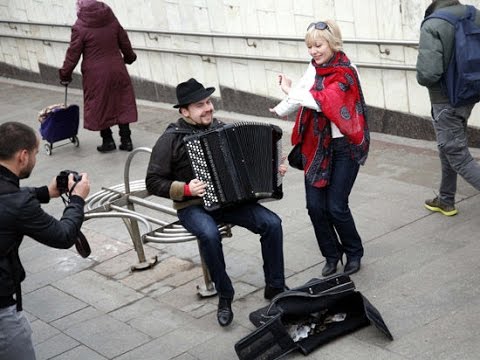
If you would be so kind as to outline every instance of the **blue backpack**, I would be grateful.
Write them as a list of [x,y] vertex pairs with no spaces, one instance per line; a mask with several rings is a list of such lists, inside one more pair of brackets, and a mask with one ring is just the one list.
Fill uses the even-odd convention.
[[458,17],[446,11],[440,10],[434,12],[423,20],[422,25],[427,19],[438,18],[447,21],[455,27],[455,44],[451,59],[446,72],[443,75],[441,83],[444,93],[448,96],[450,104],[455,107],[476,103],[480,101],[480,26],[475,24],[476,7],[470,5],[466,5],[467,9],[465,16]]

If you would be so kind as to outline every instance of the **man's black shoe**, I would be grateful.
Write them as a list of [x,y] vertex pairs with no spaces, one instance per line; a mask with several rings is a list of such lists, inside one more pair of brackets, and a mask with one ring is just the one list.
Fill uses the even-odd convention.
[[328,262],[328,260],[322,270],[322,276],[326,277],[335,273],[337,269],[337,262]]
[[344,268],[344,273],[349,275],[357,272],[360,270],[361,264],[360,259],[355,259],[357,260],[347,260],[347,262]]
[[219,301],[217,313],[217,319],[219,324],[223,327],[227,326],[232,322],[234,315],[231,306],[232,300],[230,299],[223,298],[219,298]]
[[274,298],[277,295],[289,289],[287,286],[280,288],[273,287],[267,284],[264,290],[264,298],[268,300],[270,300]]

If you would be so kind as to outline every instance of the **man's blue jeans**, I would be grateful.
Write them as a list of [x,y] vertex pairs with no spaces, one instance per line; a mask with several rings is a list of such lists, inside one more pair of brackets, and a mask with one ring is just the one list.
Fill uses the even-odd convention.
[[361,258],[364,252],[361,240],[356,228],[354,220],[349,207],[349,196],[359,170],[359,164],[352,159],[347,140],[343,137],[332,139],[332,167],[329,186],[321,188],[314,187],[305,181],[306,197],[307,208],[321,252],[328,262],[337,262],[345,252],[348,260],[357,260]]
[[441,201],[449,205],[454,205],[457,185],[457,173],[461,175],[465,180],[478,190],[480,190],[480,166],[471,155],[468,148],[467,137],[467,122],[474,105],[468,105],[455,108],[448,104],[432,104],[432,121],[436,136],[442,172],[441,182],[439,192],[439,197]]
[[217,223],[227,223],[237,225],[245,228],[256,234],[260,234],[261,249],[265,282],[272,287],[282,288],[285,284],[284,273],[283,244],[283,236],[281,220],[275,213],[257,203],[249,203],[230,208],[207,212],[202,206],[191,206],[177,211],[178,218],[184,227],[198,238],[201,252],[220,297],[233,299],[234,291],[230,278],[226,273],[226,269],[220,234],[217,227]]

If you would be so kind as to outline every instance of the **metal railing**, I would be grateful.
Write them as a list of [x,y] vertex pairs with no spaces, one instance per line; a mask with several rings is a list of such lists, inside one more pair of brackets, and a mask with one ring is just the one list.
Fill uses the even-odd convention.
[[[137,155],[141,153],[151,154],[151,148],[139,147],[130,152],[124,166],[124,182],[110,187],[104,187],[99,191],[89,196],[85,201],[85,220],[107,218],[119,218],[123,220],[128,231],[139,261],[129,269],[133,271],[150,269],[158,263],[157,255],[147,260],[142,243],[150,242],[168,244],[180,243],[199,240],[179,223],[176,210],[171,207],[147,199],[150,195],[146,189],[145,179],[130,181],[132,160]],[[198,294],[203,297],[208,297],[216,294],[216,290],[199,249],[204,285],[197,285]],[[218,229],[221,237],[232,237],[231,229],[234,225],[226,224],[219,224]],[[144,231],[140,232],[139,223],[144,226]],[[153,229],[153,225],[161,227]]]
[[[303,42],[305,38],[297,36],[279,36],[244,34],[212,33],[198,32],[184,32],[138,28],[126,28],[125,30],[130,33],[138,33],[147,35],[150,40],[158,41],[158,36],[185,36],[215,38],[236,39],[245,40],[248,46],[257,48],[258,44],[257,41],[264,40],[270,41]],[[133,45],[134,50],[153,52],[195,56],[200,56],[203,61],[211,62],[213,58],[219,58],[241,60],[250,60],[261,61],[305,64],[309,60],[296,58],[263,56],[259,55],[231,54],[203,51],[140,46]],[[418,41],[410,40],[355,39],[344,39],[344,44],[361,45],[372,45],[377,46],[380,54],[390,55],[390,49],[381,47],[390,46],[399,46],[415,48],[418,47]],[[370,63],[356,62],[356,67],[386,70],[397,70],[412,71],[416,69],[414,65],[394,63]],[[28,40],[41,41],[46,45],[53,43],[69,44],[69,40],[57,39],[46,37],[1,33],[0,37]],[[8,24],[11,29],[18,30],[17,25],[26,26],[24,25],[64,28],[70,28],[72,25],[64,24],[56,24],[40,22],[30,22],[10,20],[0,20],[0,24]]]

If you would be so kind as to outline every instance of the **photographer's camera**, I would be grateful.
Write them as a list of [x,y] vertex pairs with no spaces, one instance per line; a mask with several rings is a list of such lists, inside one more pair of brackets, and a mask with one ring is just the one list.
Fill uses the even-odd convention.
[[82,177],[78,172],[70,170],[63,170],[58,174],[56,178],[56,182],[57,188],[61,195],[62,194],[66,193],[69,191],[68,186],[69,179],[68,178],[70,174],[73,174],[73,179],[75,183],[81,181]]

